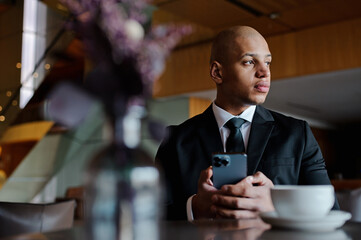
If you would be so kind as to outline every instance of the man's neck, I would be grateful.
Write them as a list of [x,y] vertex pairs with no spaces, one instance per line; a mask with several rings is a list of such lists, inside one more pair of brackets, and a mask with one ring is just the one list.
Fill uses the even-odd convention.
[[238,106],[240,105],[233,105],[228,103],[223,103],[217,99],[216,98],[215,103],[216,105],[221,108],[235,116],[239,115],[243,112],[248,108],[251,106],[249,105],[244,105]]

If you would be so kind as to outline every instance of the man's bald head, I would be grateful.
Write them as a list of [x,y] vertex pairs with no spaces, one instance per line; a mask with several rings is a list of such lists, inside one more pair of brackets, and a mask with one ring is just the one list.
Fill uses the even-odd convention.
[[230,28],[223,31],[219,33],[216,37],[213,42],[211,52],[210,63],[211,65],[213,61],[217,61],[221,64],[225,64],[230,53],[234,48],[235,46],[235,39],[238,37],[248,38],[259,37],[263,38],[263,36],[257,31],[253,28],[246,26],[236,26],[231,28]]

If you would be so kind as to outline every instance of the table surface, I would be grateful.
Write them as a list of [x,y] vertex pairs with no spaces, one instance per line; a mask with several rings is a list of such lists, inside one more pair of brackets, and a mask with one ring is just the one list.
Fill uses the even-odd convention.
[[[326,240],[361,239],[361,222],[346,222],[344,226],[333,231],[325,232],[307,232],[273,228],[269,225],[264,223],[261,219],[249,219],[247,220],[210,220],[196,221],[191,223],[186,221],[160,222],[160,240],[166,240],[170,239],[175,240],[199,240],[227,240],[239,239],[252,240],[275,239],[279,240],[286,239],[300,240],[301,239]],[[2,239],[7,240],[83,240],[87,239],[84,228],[80,225],[69,229],[54,232],[44,233],[37,233],[25,234]],[[145,235],[143,239],[148,239]]]

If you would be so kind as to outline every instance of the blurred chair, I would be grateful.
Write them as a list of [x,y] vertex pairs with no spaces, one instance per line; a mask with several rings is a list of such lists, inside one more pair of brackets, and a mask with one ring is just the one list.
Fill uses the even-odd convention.
[[337,198],[340,206],[340,209],[344,211],[350,212],[352,215],[351,221],[354,221],[361,222],[361,179],[341,179],[339,180],[331,180],[332,183],[335,189],[336,195]]
[[65,197],[57,197],[55,201],[58,202],[66,201],[70,200],[74,200],[76,201],[76,205],[75,210],[74,220],[81,221],[83,220],[84,216],[84,187],[82,186],[74,186],[76,187],[71,187],[67,188],[65,195]]
[[352,215],[351,221],[354,221],[361,222],[361,188],[357,188],[359,189],[350,190],[336,191],[336,195],[339,202],[340,208],[340,209],[351,213]]
[[72,187],[68,188],[65,195],[67,198],[76,200],[75,217],[76,220],[83,220],[84,216],[84,188],[81,186],[77,186],[79,187]]
[[56,203],[40,204],[9,202],[0,202],[0,238],[7,236],[15,235],[34,232],[46,232],[70,228],[73,226],[74,212],[76,203],[75,200],[65,201]]

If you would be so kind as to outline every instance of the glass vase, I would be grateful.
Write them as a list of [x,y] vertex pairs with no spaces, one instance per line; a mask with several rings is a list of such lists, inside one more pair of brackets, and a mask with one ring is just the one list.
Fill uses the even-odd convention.
[[88,240],[96,240],[105,239],[109,240],[144,239],[154,240],[159,239],[159,220],[162,213],[160,208],[161,194],[160,175],[158,169],[154,166],[152,158],[144,151],[139,146],[141,131],[141,124],[142,114],[138,113],[145,110],[138,106],[130,109],[126,114],[118,117],[114,122],[114,139],[111,144],[104,149],[91,160],[85,175],[85,213],[86,235]]

